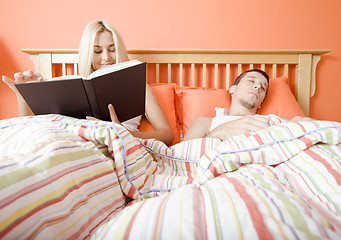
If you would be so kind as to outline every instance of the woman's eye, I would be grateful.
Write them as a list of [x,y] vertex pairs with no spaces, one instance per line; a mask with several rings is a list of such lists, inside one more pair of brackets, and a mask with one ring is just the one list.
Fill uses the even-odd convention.
[[111,49],[108,51],[112,52],[115,52],[115,49]]
[[97,54],[98,54],[102,52],[103,51],[93,51]]

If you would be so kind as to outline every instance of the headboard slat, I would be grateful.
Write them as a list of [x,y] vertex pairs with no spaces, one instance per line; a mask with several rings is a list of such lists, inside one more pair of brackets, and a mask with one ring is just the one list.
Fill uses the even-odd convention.
[[195,65],[193,62],[191,65],[191,82],[190,86],[194,87],[195,85]]
[[179,85],[182,86],[183,86],[183,65],[181,62],[179,65]]
[[171,76],[172,67],[171,64],[168,64],[168,70],[167,68],[168,78],[168,83],[171,83],[171,78],[172,74]]
[[[271,72],[273,77],[284,75],[288,76],[295,86],[294,94],[305,115],[309,117],[309,102],[315,91],[316,68],[322,54],[328,53],[330,50],[253,50],[235,49],[229,50],[225,49],[209,50],[173,50],[131,49],[127,51],[130,59],[136,59],[148,63],[147,72],[148,82],[174,82],[180,85],[229,88],[232,79],[236,77],[236,71],[240,74],[246,67],[253,68],[260,67],[263,71]],[[54,76],[54,64],[74,64],[73,71],[77,75],[78,53],[78,49],[23,49],[22,51],[29,54],[35,66],[35,70],[41,73],[45,79]],[[63,74],[69,74],[69,70],[66,66],[67,71]],[[169,67],[162,67],[166,63]],[[178,74],[172,74],[172,72],[178,72]],[[163,74],[166,68],[167,73]],[[295,68],[290,68],[292,64]]]
[[277,76],[277,64],[273,64],[272,67],[272,78],[276,78]]
[[225,69],[226,73],[225,72],[226,76],[225,83],[226,87],[224,88],[229,89],[230,87],[230,80],[231,76],[230,71],[230,64],[226,64],[226,71]]
[[160,68],[159,70],[160,65],[158,64],[156,64],[156,82],[159,83],[160,81]]
[[62,73],[63,77],[65,75],[67,75],[66,68],[66,63],[62,63]]
[[288,77],[289,75],[289,64],[284,64],[284,75]]
[[206,69],[207,66],[205,62],[203,65],[203,79],[202,86],[205,87],[207,86],[207,67]]
[[219,84],[218,73],[218,64],[214,64],[214,88],[219,88]]

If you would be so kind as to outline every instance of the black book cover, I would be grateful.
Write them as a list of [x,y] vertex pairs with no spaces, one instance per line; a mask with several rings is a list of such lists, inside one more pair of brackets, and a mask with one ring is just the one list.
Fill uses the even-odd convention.
[[109,66],[104,72],[92,78],[84,79],[79,76],[69,76],[56,78],[59,80],[49,80],[41,82],[32,82],[15,85],[31,109],[36,115],[53,113],[65,115],[77,118],[84,118],[87,116],[92,116],[102,120],[111,121],[108,106],[110,102],[114,107],[119,121],[122,122],[145,113],[146,70],[146,63],[142,63],[137,61],[124,62],[124,67],[117,70],[111,70]]

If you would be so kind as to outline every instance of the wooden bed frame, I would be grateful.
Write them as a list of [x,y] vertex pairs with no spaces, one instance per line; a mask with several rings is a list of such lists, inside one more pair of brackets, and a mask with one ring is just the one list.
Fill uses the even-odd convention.
[[[179,85],[188,86],[199,86],[228,89],[235,77],[243,71],[253,68],[259,68],[266,71],[272,79],[273,78],[284,75],[288,76],[291,88],[302,110],[306,116],[309,116],[309,109],[310,97],[314,96],[315,90],[316,67],[320,59],[322,54],[328,53],[331,50],[150,50],[139,49],[135,50],[128,50],[129,59],[136,59],[148,63],[147,74],[147,83],[154,83],[165,82],[169,83],[174,82]],[[44,78],[50,78],[55,76],[57,71],[56,68],[60,68],[58,75],[78,74],[78,49],[23,49],[22,51],[29,54],[35,66],[35,71],[40,72]]]

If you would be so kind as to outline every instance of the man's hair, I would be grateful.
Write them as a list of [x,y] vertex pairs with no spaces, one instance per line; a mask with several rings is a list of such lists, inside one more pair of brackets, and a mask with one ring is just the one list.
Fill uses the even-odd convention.
[[247,73],[252,72],[257,72],[263,75],[266,79],[269,84],[269,77],[263,70],[257,69],[251,69],[249,70],[248,70],[240,74],[236,79],[233,84],[234,85],[238,85],[241,80]]

